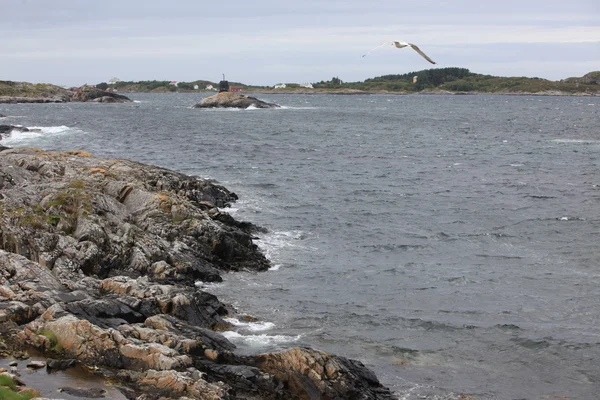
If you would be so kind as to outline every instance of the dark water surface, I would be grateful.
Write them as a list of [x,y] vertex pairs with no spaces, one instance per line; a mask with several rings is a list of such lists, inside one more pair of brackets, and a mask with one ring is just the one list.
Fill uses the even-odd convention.
[[482,399],[598,399],[600,388],[600,98],[574,97],[484,96],[406,96],[262,95],[258,98],[287,106],[279,110],[204,110],[188,108],[202,97],[194,94],[132,94],[135,104],[62,104],[0,105],[0,113],[10,116],[1,122],[43,127],[44,134],[16,134],[4,145],[86,150],[97,156],[127,158],[217,180],[241,197],[230,211],[238,219],[249,220],[270,229],[259,242],[274,264],[272,272],[229,274],[224,283],[205,286],[207,290],[266,322],[240,325],[226,335],[246,353],[304,344],[363,361],[403,399],[456,399],[462,392]]

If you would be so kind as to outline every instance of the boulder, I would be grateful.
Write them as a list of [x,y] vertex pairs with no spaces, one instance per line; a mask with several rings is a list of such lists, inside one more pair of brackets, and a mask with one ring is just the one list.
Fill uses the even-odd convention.
[[309,348],[293,348],[282,352],[260,355],[256,357],[256,366],[264,372],[271,374],[279,381],[284,383],[298,399],[309,400],[318,398],[323,399],[370,400],[394,398],[389,389],[381,385],[374,373],[368,369],[360,362]]
[[222,92],[215,95],[205,98],[194,106],[194,108],[238,108],[242,109],[253,108],[279,108],[279,105],[265,102],[254,97],[228,92]]

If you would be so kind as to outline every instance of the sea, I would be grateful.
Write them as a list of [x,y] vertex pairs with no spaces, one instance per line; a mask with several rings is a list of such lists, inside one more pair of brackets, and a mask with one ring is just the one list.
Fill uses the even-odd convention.
[[[363,362],[401,399],[540,399],[594,400],[600,398],[600,97],[477,95],[396,95],[256,94],[262,100],[283,105],[282,109],[195,109],[191,107],[208,94],[180,93],[130,94],[133,103],[115,104],[80,103],[0,105],[1,123],[39,128],[40,132],[14,133],[0,142],[3,146],[86,151],[100,157],[130,159],[217,181],[238,195],[240,200],[222,211],[268,229],[258,235],[257,243],[273,265],[268,272],[227,273],[222,283],[197,282],[200,289],[213,293],[239,311],[229,319],[234,328],[224,334],[246,355],[298,346],[309,346]],[[259,322],[245,322],[241,315],[255,316]]]

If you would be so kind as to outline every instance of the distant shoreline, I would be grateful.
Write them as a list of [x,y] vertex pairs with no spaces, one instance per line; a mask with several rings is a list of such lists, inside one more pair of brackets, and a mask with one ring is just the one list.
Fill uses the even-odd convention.
[[512,92],[486,92],[476,91],[468,92],[437,90],[427,90],[418,92],[390,91],[364,91],[342,90],[337,91],[324,89],[304,90],[281,90],[253,90],[243,91],[247,93],[276,94],[321,94],[344,95],[376,95],[380,94],[393,95],[508,95],[531,96],[565,96],[588,97],[599,97],[600,93],[575,92],[575,93],[559,91],[525,92],[518,91]]

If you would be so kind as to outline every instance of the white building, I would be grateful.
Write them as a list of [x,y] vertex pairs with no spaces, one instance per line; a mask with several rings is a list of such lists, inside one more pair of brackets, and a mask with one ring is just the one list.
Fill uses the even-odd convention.
[[313,89],[313,85],[310,83],[304,83],[299,85],[300,87]]
[[210,84],[206,86],[205,89],[208,90],[213,90],[211,91],[217,90]]
[[282,89],[286,88],[286,84],[284,83],[280,83],[282,84],[276,84],[274,87],[274,89]]
[[199,89],[199,85],[194,85],[194,90],[198,90]]

